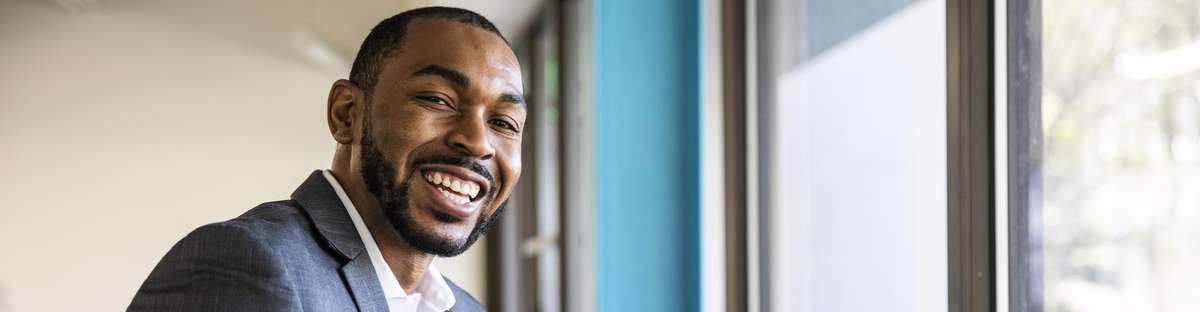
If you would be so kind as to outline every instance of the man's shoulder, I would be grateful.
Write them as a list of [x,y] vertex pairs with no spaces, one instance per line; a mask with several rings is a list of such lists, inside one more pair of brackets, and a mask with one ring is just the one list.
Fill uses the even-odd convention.
[[201,242],[224,243],[232,243],[245,242],[264,247],[276,246],[282,240],[286,240],[293,237],[308,237],[309,219],[294,201],[290,200],[263,203],[237,217],[229,220],[204,225],[194,230],[181,240],[179,244],[185,244],[189,242],[206,245]]
[[248,254],[263,253],[262,257],[254,257],[255,260],[276,259],[287,259],[295,253],[312,253],[311,249],[316,248],[311,222],[302,209],[292,199],[263,203],[235,218],[224,221],[207,224],[197,228],[189,233],[177,243],[168,254],[168,258],[174,253],[187,250],[201,250],[205,252],[183,253],[186,257],[176,258],[180,260],[191,259],[202,259],[208,256],[224,258],[231,260],[239,259],[229,254]]
[[263,203],[251,209],[239,216],[233,219],[217,223],[218,224],[240,225],[250,227],[254,230],[266,234],[271,234],[283,230],[293,230],[299,228],[303,229],[311,221],[295,200],[282,200]]
[[271,306],[283,311],[297,308],[295,299],[298,289],[290,275],[294,270],[287,268],[288,259],[293,259],[298,246],[305,245],[303,232],[305,217],[295,204],[283,201],[263,204],[234,219],[205,225],[193,230],[171,248],[147,278],[132,301],[129,310],[204,310],[220,306],[234,307]]
[[196,230],[198,231],[207,228],[208,232],[239,232],[244,234],[239,236],[256,241],[284,252],[291,250],[296,251],[294,244],[300,243],[307,245],[314,237],[312,221],[295,200],[282,200],[260,204],[237,217],[226,221],[209,224]]

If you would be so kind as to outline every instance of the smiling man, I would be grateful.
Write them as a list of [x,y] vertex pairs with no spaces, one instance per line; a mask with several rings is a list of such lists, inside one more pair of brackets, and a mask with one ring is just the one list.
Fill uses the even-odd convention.
[[521,132],[526,113],[519,64],[508,43],[488,20],[471,11],[453,8],[433,7],[407,11],[383,21],[368,34],[353,64],[349,80],[336,80],[329,93],[327,116],[329,130],[337,144],[331,169],[314,171],[287,200],[262,204],[237,218],[200,227],[175,245],[154,269],[135,296],[128,310],[381,311],[483,311],[475,299],[438,273],[432,262],[435,256],[452,257],[468,249],[496,219],[520,175]]

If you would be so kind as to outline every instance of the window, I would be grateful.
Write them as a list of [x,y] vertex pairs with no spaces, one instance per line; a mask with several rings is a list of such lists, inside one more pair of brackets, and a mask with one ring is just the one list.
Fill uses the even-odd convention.
[[[1012,284],[1042,291],[1031,293],[1014,290],[1012,302],[1028,302],[1047,311],[1200,311],[1200,191],[1200,70],[1200,2],[1189,0],[1059,0],[1018,2],[1041,6],[1026,10],[1009,11],[1009,21],[1041,21],[1036,29],[1009,28],[1009,52],[1040,60],[1040,69],[1023,75],[1010,64],[1008,83],[1017,96],[1007,103],[1032,111],[1009,115],[1011,156],[1025,148],[1031,155],[1010,160],[1009,175],[1030,183],[1016,183],[1014,209],[1012,271],[1031,274],[1013,274]],[[1012,41],[1021,36],[1036,38],[1031,41]],[[1021,93],[1033,95],[1022,101]]]
[[1143,310],[1166,311],[1197,311],[1200,307],[1200,248],[1195,239],[1200,232],[1200,192],[1196,192],[1200,176],[1200,108],[1197,98],[1200,87],[1200,75],[1195,71],[1200,63],[1200,2],[1185,1],[1048,1],[1043,8],[1044,55],[1042,113],[1045,140],[1044,161],[1044,193],[1046,308],[1052,311]]
[[946,311],[947,261],[946,1],[828,0],[768,0],[759,17],[768,25],[759,43],[770,57],[760,58],[759,154],[762,158],[758,172],[763,193],[760,246],[764,251],[761,279],[764,290],[763,309],[770,311]]

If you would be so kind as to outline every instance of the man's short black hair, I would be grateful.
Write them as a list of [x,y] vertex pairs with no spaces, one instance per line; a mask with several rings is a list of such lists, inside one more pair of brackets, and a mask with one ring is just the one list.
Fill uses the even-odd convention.
[[453,21],[475,26],[495,34],[507,43],[507,41],[497,28],[486,18],[470,10],[448,7],[424,7],[403,12],[382,21],[372,29],[362,44],[353,63],[349,80],[362,89],[369,99],[385,61],[390,54],[401,47],[408,24],[415,18],[429,18]]

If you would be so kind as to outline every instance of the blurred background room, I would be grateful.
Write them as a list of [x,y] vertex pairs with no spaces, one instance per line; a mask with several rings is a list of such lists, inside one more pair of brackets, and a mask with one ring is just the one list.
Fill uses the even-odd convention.
[[470,8],[495,22],[520,58],[529,112],[523,139],[523,176],[499,224],[465,255],[435,259],[440,270],[494,311],[1162,311],[1200,311],[1200,185],[1200,1],[1192,0],[261,0],[0,0],[0,312],[122,310],[170,246],[198,226],[235,217],[260,203],[286,198],[312,170],[328,168],[335,148],[326,124],[326,98],[333,81],[347,76],[358,46],[374,24],[406,9],[435,5]]

